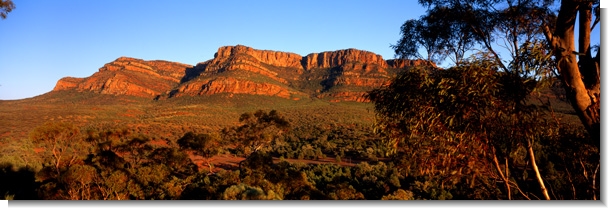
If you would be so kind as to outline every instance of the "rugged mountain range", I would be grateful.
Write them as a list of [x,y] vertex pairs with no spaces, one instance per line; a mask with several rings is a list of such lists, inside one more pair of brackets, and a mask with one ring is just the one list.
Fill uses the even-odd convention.
[[332,102],[345,101],[366,102],[362,95],[366,92],[387,83],[400,69],[423,64],[434,64],[420,60],[385,60],[379,55],[371,52],[354,49],[349,49],[317,53],[313,53],[303,56],[294,53],[254,49],[244,45],[220,47],[212,60],[199,63],[195,66],[167,61],[147,61],[135,58],[121,57],[112,62],[106,64],[90,77],[84,78],[65,77],[59,80],[53,91],[72,90],[117,95],[129,95],[154,99],[165,99],[184,96],[202,96],[222,93],[273,96],[296,100],[311,97],[325,99]]

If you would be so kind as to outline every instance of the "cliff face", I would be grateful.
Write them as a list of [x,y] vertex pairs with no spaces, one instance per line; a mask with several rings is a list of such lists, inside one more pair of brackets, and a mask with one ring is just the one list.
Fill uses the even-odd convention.
[[219,78],[210,80],[193,82],[181,86],[177,89],[175,97],[185,96],[208,95],[224,93],[237,94],[248,94],[257,95],[276,96],[289,99],[294,92],[290,92],[287,88],[278,85],[267,83],[262,83],[246,80],[228,77],[221,77]]
[[345,50],[341,50],[329,52],[316,53],[312,53],[308,55],[302,60],[303,68],[307,69],[320,68],[329,68],[341,66],[348,63],[353,62],[357,62],[364,63],[367,65],[376,65],[382,68],[387,68],[387,64],[385,60],[381,56],[371,52],[354,49],[347,49]]
[[[371,52],[354,49],[350,49],[310,54],[304,57],[293,53],[264,50],[258,50],[240,45],[236,46],[227,46],[219,48],[213,59],[205,62],[201,66],[205,66],[199,78],[190,82],[176,90],[173,96],[192,95],[206,94],[225,93],[239,93],[268,95],[289,98],[305,89],[297,87],[297,83],[307,80],[310,86],[317,86],[319,92],[309,96],[321,98],[326,98],[336,96],[333,100],[352,101],[364,101],[359,96],[367,91],[385,84],[392,75],[385,70],[390,67],[386,61],[381,56]],[[262,75],[282,84],[261,83],[252,80],[238,79],[224,79],[211,81],[204,77],[213,76],[227,76],[233,71],[239,71]],[[336,88],[347,88],[351,86],[357,87],[360,91],[353,93],[336,93]],[[313,76],[309,74],[318,74]]]
[[77,88],[80,82],[81,83],[84,79],[85,78],[66,77],[59,79],[53,90],[53,91],[66,90]]
[[201,70],[207,75],[239,70],[246,71],[262,75],[283,83],[287,83],[287,79],[293,78],[295,76],[283,76],[276,70],[269,69],[275,67],[285,68],[296,73],[300,73],[302,71],[300,63],[301,56],[291,53],[280,52],[264,50],[257,50],[241,45],[235,46],[227,46],[219,48],[214,59],[204,62],[205,67]]
[[397,69],[432,63],[418,60],[384,60],[380,55],[363,50],[349,49],[309,54],[304,57],[294,53],[254,49],[244,45],[220,47],[213,59],[200,63],[196,66],[164,61],[146,61],[134,58],[122,57],[101,67],[98,72],[87,78],[64,77],[58,81],[53,91],[64,90],[91,91],[104,94],[129,95],[144,97],[165,98],[187,96],[200,96],[223,93],[274,96],[290,99],[298,99],[303,96],[322,98],[334,102],[344,101],[367,102],[363,96],[367,91],[387,84],[396,73]]
[[266,50],[257,50],[246,46],[239,45],[235,46],[228,46],[220,47],[217,52],[214,56],[212,63],[217,63],[222,62],[236,55],[243,54],[249,55],[259,63],[263,63],[274,66],[283,67],[287,67],[291,68],[302,69],[300,61],[302,60],[302,56],[294,53],[282,52]]
[[213,59],[207,61],[200,64],[195,67],[200,71],[199,75],[182,84],[172,91],[169,96],[174,97],[207,95],[223,93],[274,96],[285,98],[291,98],[294,94],[302,94],[296,90],[289,87],[290,81],[298,78],[298,74],[301,74],[303,70],[300,62],[302,57],[299,55],[292,53],[264,50],[258,50],[240,45],[235,46],[227,46],[219,48]]

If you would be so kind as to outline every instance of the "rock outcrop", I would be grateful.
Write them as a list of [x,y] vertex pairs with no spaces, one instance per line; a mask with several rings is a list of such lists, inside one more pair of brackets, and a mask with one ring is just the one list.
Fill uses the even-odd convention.
[[179,63],[163,61],[146,61],[139,59],[125,57],[121,57],[107,64],[100,68],[98,72],[87,78],[78,78],[68,77],[60,79],[54,89],[54,91],[73,89],[79,91],[90,91],[103,94],[124,95],[129,95],[143,97],[153,97],[170,90],[174,87],[178,85],[186,70],[193,66]]
[[80,83],[84,80],[84,78],[66,77],[64,77],[59,80],[53,90],[54,91],[66,90],[73,89],[77,88]]
[[121,57],[101,67],[98,72],[87,78],[64,77],[58,81],[53,91],[66,90],[89,91],[103,94],[128,95],[144,97],[165,98],[187,96],[200,96],[224,93],[274,96],[291,99],[309,96],[324,99],[333,102],[346,101],[367,102],[363,95],[368,91],[386,84],[395,76],[398,69],[421,65],[435,65],[423,60],[384,60],[380,55],[367,51],[351,49],[314,53],[303,56],[294,53],[266,50],[259,50],[240,45],[219,47],[213,59],[200,63],[195,66],[165,61],[145,61],[140,59]]
[[345,50],[341,50],[328,52],[316,53],[312,53],[306,56],[302,61],[304,69],[321,68],[331,68],[341,66],[348,63],[353,62],[365,63],[367,65],[376,65],[382,68],[386,68],[387,64],[385,60],[381,56],[371,52],[354,49],[347,49]]
[[212,63],[218,63],[230,58],[235,55],[240,54],[244,54],[248,55],[252,57],[261,63],[263,63],[274,66],[283,67],[302,69],[301,61],[303,56],[293,53],[265,50],[257,50],[246,46],[240,45],[234,46],[228,46],[220,47],[217,52],[214,56]]
[[276,96],[284,98],[289,98],[298,92],[290,92],[290,90],[284,87],[275,84],[254,82],[247,80],[228,77],[221,77],[215,79],[193,82],[180,86],[177,90],[176,97],[187,95],[191,96],[200,95],[210,95],[223,93],[238,94],[264,95],[269,96]]

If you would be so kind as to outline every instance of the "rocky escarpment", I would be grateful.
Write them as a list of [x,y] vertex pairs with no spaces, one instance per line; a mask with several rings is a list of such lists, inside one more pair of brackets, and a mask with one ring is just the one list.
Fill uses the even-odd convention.
[[77,88],[80,83],[82,83],[85,78],[66,77],[62,78],[56,83],[56,84],[53,90],[54,91],[66,90],[73,89]]
[[192,82],[178,87],[174,96],[176,97],[188,95],[190,96],[197,95],[210,95],[223,93],[236,94],[266,95],[267,96],[276,96],[284,98],[290,98],[295,92],[290,92],[290,90],[285,87],[279,85],[260,82],[255,82],[243,79],[228,77],[221,77],[204,81]]
[[195,66],[165,61],[146,61],[139,59],[122,57],[101,67],[98,72],[87,78],[65,77],[58,81],[54,91],[65,90],[90,91],[104,94],[129,95],[144,97],[165,98],[188,96],[200,96],[225,93],[275,96],[290,99],[299,99],[306,96],[319,98],[334,102],[345,101],[365,102],[364,93],[370,90],[387,84],[399,69],[418,65],[433,64],[425,61],[415,60],[384,60],[380,55],[367,51],[351,49],[313,53],[303,56],[294,53],[266,50],[259,50],[240,45],[219,47],[213,59],[200,63]]
[[185,82],[171,91],[172,92],[164,97],[176,97],[187,96],[208,95],[224,93],[237,94],[245,94],[275,96],[286,98],[295,98],[294,95],[302,96],[304,94],[290,87],[290,83],[294,80],[296,80],[303,70],[300,62],[302,57],[298,54],[265,50],[258,50],[240,45],[235,46],[227,46],[219,48],[213,59],[198,64],[195,68],[198,73],[196,77],[191,77]]
[[[199,65],[204,66],[204,75],[216,74],[229,71],[241,70],[263,75],[267,77],[283,83],[287,83],[287,80],[297,78],[297,74],[302,74],[302,67],[300,62],[302,58],[300,55],[292,53],[264,50],[258,50],[248,47],[240,45],[235,46],[228,46],[220,47],[217,53],[215,53],[214,58]],[[283,73],[287,71],[292,73]]]
[[246,54],[250,56],[254,59],[259,63],[263,63],[274,66],[283,67],[287,67],[291,68],[302,69],[301,61],[303,56],[293,53],[284,52],[265,50],[257,50],[246,46],[240,45],[235,46],[228,46],[220,47],[212,60],[210,64],[215,64],[220,63],[236,55],[242,54]]
[[[361,96],[367,91],[386,84],[396,74],[394,68],[406,68],[412,65],[426,64],[426,62],[392,60],[386,61],[380,55],[367,51],[351,49],[313,53],[303,56],[294,53],[255,49],[245,46],[237,45],[220,47],[213,58],[196,66],[200,72],[199,77],[175,89],[170,96],[176,96],[227,93],[236,93],[277,96],[288,98],[298,95],[307,94],[311,97],[327,99],[334,101],[355,101],[360,102],[366,100]],[[266,78],[272,79],[273,83],[251,78],[252,74],[244,77],[234,77],[237,71],[260,75]]]
[[139,59],[125,57],[121,57],[107,64],[100,68],[98,72],[87,78],[80,78],[66,77],[59,80],[55,86],[54,91],[65,90],[90,91],[103,94],[124,95],[129,95],[143,97],[153,97],[170,90],[174,87],[178,85],[185,71],[193,66],[179,63],[163,61],[146,61]]
[[371,65],[375,65],[381,68],[387,68],[388,66],[386,61],[381,56],[371,52],[361,50],[353,49],[342,50],[318,53],[312,53],[303,58],[302,62],[303,68],[307,69],[322,68],[331,68],[340,66],[344,65],[348,63],[362,63],[361,67]]

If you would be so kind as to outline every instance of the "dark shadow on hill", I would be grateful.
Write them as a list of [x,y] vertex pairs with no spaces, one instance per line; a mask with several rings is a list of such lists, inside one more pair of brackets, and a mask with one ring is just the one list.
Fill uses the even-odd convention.
[[[185,71],[184,75],[180,80],[180,85],[189,81],[195,79],[200,76],[201,73],[205,71],[207,64],[201,63],[199,63],[195,66],[190,68],[186,68]],[[179,91],[177,89],[173,89],[167,93],[165,93],[158,95],[153,98],[153,100],[157,101],[158,100],[170,98],[174,97]]]
[[203,71],[205,71],[207,65],[202,63],[200,63],[195,66],[191,68],[186,68],[184,77],[180,80],[180,84],[182,84],[191,80],[198,77]]
[[39,184],[35,180],[35,172],[32,168],[26,167],[19,167],[21,168],[14,167],[14,165],[10,163],[2,163],[0,166],[0,199],[30,200],[39,199],[36,191]]
[[326,92],[328,91],[335,86],[336,86],[339,77],[343,75],[343,71],[344,71],[342,67],[336,67],[329,69],[330,72],[328,77],[322,81],[321,80],[321,84],[323,87],[322,92]]

